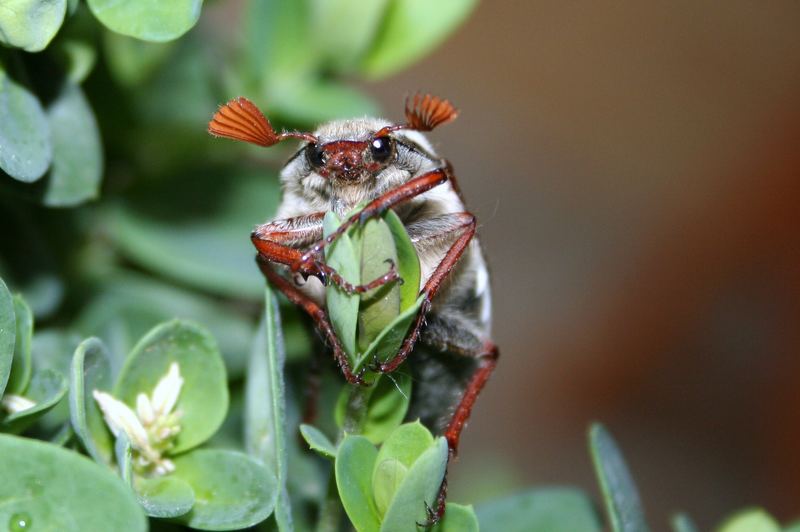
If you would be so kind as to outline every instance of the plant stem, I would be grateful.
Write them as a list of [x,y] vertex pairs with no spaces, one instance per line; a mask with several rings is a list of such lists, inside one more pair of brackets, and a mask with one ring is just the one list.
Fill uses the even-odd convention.
[[359,385],[350,386],[350,389],[346,405],[344,418],[342,428],[344,433],[349,434],[360,434],[366,419],[367,409],[370,397],[375,387],[376,382],[372,382],[370,386],[357,386]]
[[339,496],[333,472],[330,476],[328,489],[327,493],[320,506],[320,510],[317,522],[316,532],[338,532],[340,529],[342,510],[342,506]]

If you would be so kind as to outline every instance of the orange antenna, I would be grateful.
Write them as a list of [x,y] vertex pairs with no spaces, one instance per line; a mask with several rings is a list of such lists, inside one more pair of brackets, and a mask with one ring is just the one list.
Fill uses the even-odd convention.
[[313,142],[317,141],[316,137],[307,133],[287,132],[277,134],[266,117],[253,102],[246,98],[241,96],[231,100],[219,108],[208,125],[208,131],[211,135],[247,142],[261,146],[268,147],[288,138],[296,138]]

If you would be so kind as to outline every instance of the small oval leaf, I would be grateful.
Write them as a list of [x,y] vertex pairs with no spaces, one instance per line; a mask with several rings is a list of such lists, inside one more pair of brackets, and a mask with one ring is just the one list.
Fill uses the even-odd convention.
[[43,198],[44,205],[55,207],[64,207],[73,206],[97,197],[102,176],[103,160],[100,136],[93,112],[80,87],[74,84],[68,84],[48,109],[47,114],[52,136],[53,150],[53,161]]
[[394,211],[390,209],[384,214],[384,219],[393,236],[397,254],[397,266],[399,274],[404,283],[400,286],[401,298],[400,310],[404,311],[414,305],[419,296],[421,276],[421,271],[419,257],[403,223]]
[[244,454],[232,451],[216,450],[197,450],[177,457],[174,461],[176,469],[173,475],[191,486],[195,495],[195,504],[192,510],[178,519],[191,527],[209,530],[233,530],[252,526],[266,519],[273,511],[278,491],[276,478],[268,468]]
[[335,459],[336,455],[336,448],[326,435],[317,428],[307,424],[300,424],[300,430],[301,434],[306,442],[312,450],[327,458]]
[[370,362],[375,359],[384,362],[391,359],[399,350],[414,321],[417,317],[419,310],[425,300],[426,295],[421,295],[412,306],[408,308],[399,315],[388,325],[383,330],[363,353],[353,368],[354,373],[359,371],[364,364]]
[[719,532],[780,532],[781,527],[765,510],[758,508],[739,511],[733,516],[727,519],[719,528]]
[[14,311],[16,318],[16,338],[14,348],[14,356],[10,374],[7,385],[7,392],[23,396],[30,381],[32,369],[31,354],[31,348],[33,328],[33,316],[30,308],[20,295],[15,295],[13,299]]
[[394,0],[390,4],[378,34],[371,49],[364,58],[361,67],[363,72],[372,77],[384,77],[409,65],[423,56],[437,46],[457,27],[465,20],[477,3],[477,0],[439,0],[432,2],[425,0]]
[[52,161],[53,152],[48,121],[44,111],[38,99],[26,89],[16,83],[0,68],[0,168],[12,177],[22,182],[33,182],[42,177]]
[[110,392],[112,385],[110,358],[104,344],[98,338],[89,338],[80,344],[74,353],[70,374],[69,406],[72,426],[83,446],[92,458],[99,463],[108,465],[112,464],[113,448],[113,439],[104,422],[102,413],[92,395],[94,390]]
[[159,380],[166,375],[170,366],[174,362],[178,364],[184,382],[174,410],[183,412],[180,420],[181,430],[170,453],[176,454],[194,447],[209,439],[223,422],[228,406],[228,391],[225,368],[216,343],[211,335],[204,329],[189,322],[175,320],[157,326],[141,339],[129,355],[119,375],[114,395],[131,407],[135,407],[137,394],[143,393],[151,394]]
[[87,0],[87,4],[92,12],[106,27],[118,33],[147,41],[161,42],[176,39],[185,33],[195,25],[199,17],[202,5],[202,0],[172,0],[168,2],[157,0]]
[[160,518],[169,518],[181,516],[189,512],[195,503],[194,493],[190,485],[179,478],[174,476],[151,478],[134,478],[134,485],[140,503],[145,510],[148,516]]
[[[361,294],[358,316],[358,343],[359,351],[365,351],[370,344],[400,313],[400,285],[396,281]],[[360,229],[359,233],[360,276],[361,282],[365,284],[382,277],[388,272],[390,262],[397,266],[398,258],[391,230],[381,217],[368,220]]]
[[23,397],[36,403],[33,407],[8,415],[0,425],[6,432],[19,433],[53,408],[65,395],[67,391],[67,381],[60,373],[48,369],[35,372]]
[[37,52],[46,48],[63,23],[67,6],[67,0],[4,0],[0,12],[0,42],[13,47],[21,48],[29,52]]
[[347,514],[353,525],[358,532],[374,532],[380,529],[380,519],[373,500],[372,491],[372,472],[378,452],[372,443],[362,436],[346,436],[339,446],[335,463],[335,476],[340,498]]
[[14,309],[14,301],[4,281],[0,278],[0,399],[3,395],[8,381],[13,361],[15,341],[16,341],[16,321]]
[[144,532],[147,528],[146,518],[135,498],[133,492],[109,470],[74,452],[31,439],[0,435],[0,469],[3,473],[3,480],[0,484],[0,524],[5,525],[15,513],[27,515],[34,529],[53,530],[64,532],[83,532],[91,530],[123,530],[133,532]]
[[[454,503],[447,503],[445,514],[440,522],[432,528],[432,532],[479,532],[479,523],[472,505],[467,506]],[[572,530],[583,532],[588,532],[584,529],[574,529]],[[528,528],[527,532],[534,532],[532,528]],[[508,528],[504,528],[504,532],[508,532]],[[485,528],[485,530],[491,530],[491,528]]]
[[[348,294],[332,283],[326,288],[326,304],[333,327],[345,351],[350,358],[351,364],[355,361],[355,357],[357,352],[356,339],[359,312],[359,296],[355,294]],[[335,270],[347,281],[355,285],[360,283],[360,272],[358,255],[348,234],[343,234],[332,244],[325,248],[326,263]],[[329,211],[325,216],[323,223],[323,235],[326,237],[335,231],[341,223],[335,213]]]
[[426,506],[433,508],[445,473],[448,457],[448,449],[446,439],[440,436],[425,452],[423,452],[410,468],[403,482],[397,491],[386,513],[380,531],[385,532],[404,530],[415,530],[417,523],[423,523],[427,520]]
[[366,2],[359,0],[312,0],[311,18],[312,34],[317,52],[335,70],[348,70],[355,65],[370,45],[380,27],[381,19],[390,0],[373,0]]

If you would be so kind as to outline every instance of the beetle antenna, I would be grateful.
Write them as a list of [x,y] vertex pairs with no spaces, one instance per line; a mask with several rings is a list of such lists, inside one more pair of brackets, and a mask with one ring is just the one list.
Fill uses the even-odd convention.
[[208,131],[211,135],[247,142],[261,146],[268,147],[288,138],[295,138],[312,142],[316,142],[317,138],[309,133],[297,132],[288,132],[276,133],[269,121],[253,102],[241,96],[231,100],[220,107],[209,122]]
[[428,94],[422,94],[418,92],[411,97],[406,96],[405,107],[405,114],[408,128],[420,131],[430,131],[442,124],[452,121],[457,117],[459,113],[449,100],[444,99]]
[[405,100],[405,110],[406,124],[387,126],[376,133],[376,138],[394,131],[406,129],[421,131],[425,132],[430,131],[440,125],[451,121],[458,117],[459,112],[450,101],[427,93],[423,94],[418,92],[411,96],[407,96]]

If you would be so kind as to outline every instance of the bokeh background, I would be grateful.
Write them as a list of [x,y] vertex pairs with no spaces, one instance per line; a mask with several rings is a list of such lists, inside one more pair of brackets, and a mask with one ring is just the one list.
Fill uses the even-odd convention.
[[593,490],[592,467],[585,449],[585,430],[590,420],[603,420],[625,451],[655,530],[665,529],[669,513],[686,509],[705,530],[735,508],[760,504],[783,520],[800,516],[800,391],[800,207],[800,6],[795,2],[525,2],[498,0],[483,3],[460,31],[420,65],[380,84],[377,93],[393,117],[403,92],[421,87],[452,98],[463,111],[457,122],[432,133],[439,148],[453,161],[470,206],[479,215],[481,239],[490,259],[493,276],[495,336],[503,355],[465,433],[459,464],[453,468],[453,491],[464,494],[482,478],[497,478],[496,484],[571,483]]

